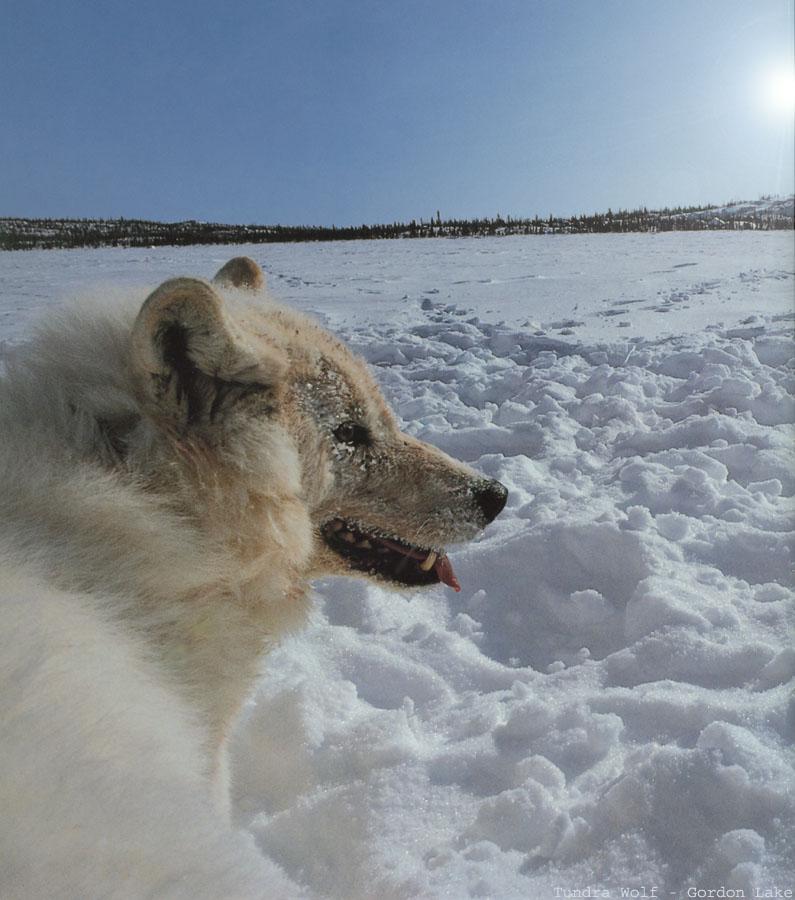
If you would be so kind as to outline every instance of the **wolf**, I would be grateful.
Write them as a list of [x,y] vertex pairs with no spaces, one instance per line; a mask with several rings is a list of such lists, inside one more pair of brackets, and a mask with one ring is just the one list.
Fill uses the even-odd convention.
[[259,853],[250,836],[229,824],[227,740],[270,646],[306,621],[312,578],[332,574],[357,576],[401,588],[459,585],[445,546],[470,539],[506,505],[506,488],[401,431],[365,363],[312,320],[270,301],[257,263],[238,257],[222,268],[212,282],[184,276],[164,282],[144,300],[76,306],[48,314],[30,342],[8,360],[0,389],[0,892],[2,898],[266,898],[300,896],[300,889]]

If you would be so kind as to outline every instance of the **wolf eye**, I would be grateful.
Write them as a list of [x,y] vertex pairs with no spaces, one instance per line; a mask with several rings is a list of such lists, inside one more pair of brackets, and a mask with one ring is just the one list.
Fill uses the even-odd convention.
[[354,422],[347,421],[341,424],[334,429],[333,434],[336,441],[353,446],[358,446],[369,445],[371,441],[369,432],[367,428]]

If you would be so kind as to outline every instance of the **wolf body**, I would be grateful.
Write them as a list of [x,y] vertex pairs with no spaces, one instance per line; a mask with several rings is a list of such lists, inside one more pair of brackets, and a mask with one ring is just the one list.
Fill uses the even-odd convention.
[[469,539],[495,516],[505,503],[505,488],[400,431],[365,364],[310,319],[271,303],[264,294],[259,266],[244,257],[227,263],[212,283],[188,277],[161,284],[144,302],[83,305],[48,316],[30,343],[10,359],[0,387],[0,892],[3,898],[247,898],[299,896],[298,889],[261,857],[248,835],[231,828],[228,807],[227,738],[270,645],[307,619],[309,579],[323,574],[350,574],[403,586],[458,585],[443,545]]

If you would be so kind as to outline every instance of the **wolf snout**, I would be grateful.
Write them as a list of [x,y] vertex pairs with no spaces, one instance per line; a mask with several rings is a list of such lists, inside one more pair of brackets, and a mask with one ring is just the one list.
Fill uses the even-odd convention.
[[475,499],[485,519],[485,524],[492,522],[506,505],[508,494],[506,487],[497,480],[487,480],[478,484],[474,491]]

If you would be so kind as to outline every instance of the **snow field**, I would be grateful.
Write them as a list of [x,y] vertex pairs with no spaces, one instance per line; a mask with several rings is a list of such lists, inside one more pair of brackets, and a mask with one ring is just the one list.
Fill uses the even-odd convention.
[[361,580],[331,579],[317,584],[317,609],[310,627],[274,651],[234,743],[236,815],[271,859],[320,898],[552,898],[556,888],[659,886],[661,893],[696,888],[792,888],[795,785],[791,551],[795,482],[792,236],[748,233],[409,243],[5,254],[0,314],[28,266],[34,286],[2,337],[15,343],[62,256],[84,282],[211,272],[228,257],[245,251],[265,265],[274,295],[312,310],[370,361],[404,428],[507,484],[508,508],[477,540],[449,551],[463,591],[391,592]]
[[788,630],[793,479],[791,343],[787,337],[696,336],[630,347],[550,346],[550,341],[434,314],[426,304],[426,314],[443,320],[414,328],[357,330],[348,338],[377,366],[384,389],[410,430],[501,480],[511,489],[508,509],[483,537],[452,555],[464,591],[402,598],[363,583],[332,582],[319,586],[323,610],[312,630],[278,652],[242,737],[251,760],[265,732],[286,721],[256,793],[245,776],[248,809],[266,808],[252,823],[261,845],[296,877],[329,896],[552,897],[555,886],[659,884],[676,891],[690,886],[786,884],[791,868],[793,762],[788,707],[795,661]]

